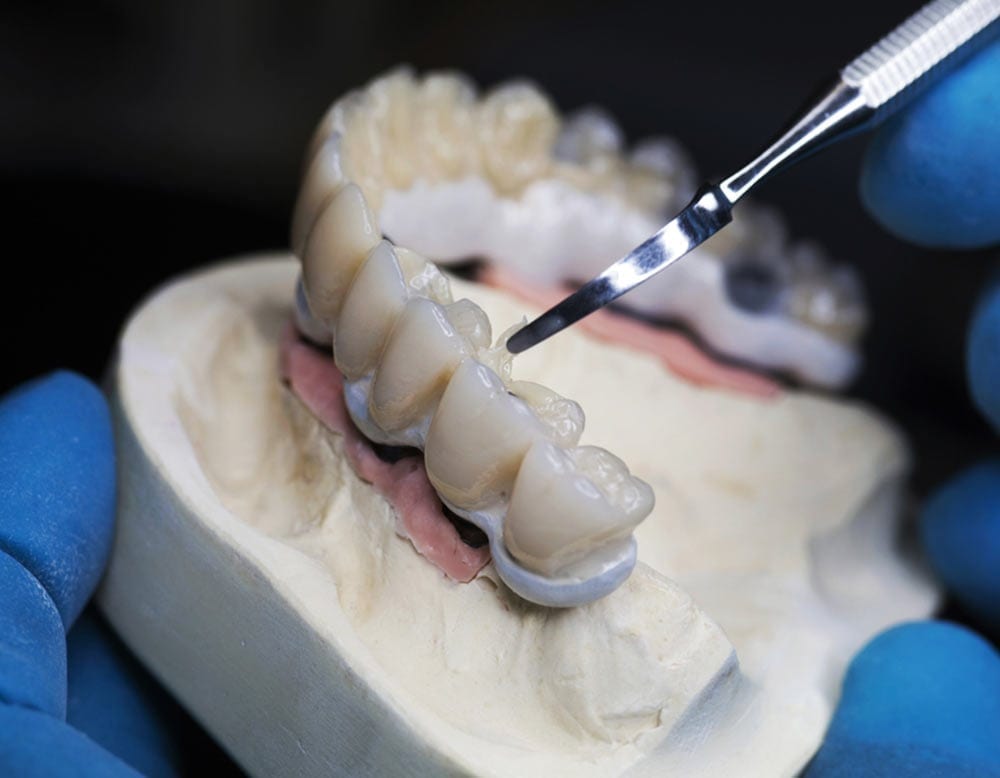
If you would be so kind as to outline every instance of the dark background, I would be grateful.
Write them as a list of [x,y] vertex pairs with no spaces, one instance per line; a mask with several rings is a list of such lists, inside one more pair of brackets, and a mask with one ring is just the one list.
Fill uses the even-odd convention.
[[[100,379],[125,316],[156,284],[190,268],[239,252],[284,247],[303,147],[321,113],[337,96],[397,63],[464,69],[483,86],[524,75],[541,84],[564,112],[594,102],[612,110],[632,140],[647,134],[673,134],[692,152],[704,176],[730,172],[760,147],[818,83],[918,6],[915,0],[843,0],[834,7],[789,0],[729,0],[695,3],[506,2],[491,4],[444,2],[279,2],[275,0],[106,0],[102,2],[6,4],[0,8],[0,176],[4,194],[0,391],[61,365]],[[851,392],[898,419],[916,445],[916,489],[921,493],[994,447],[994,437],[971,408],[963,374],[964,335],[977,291],[996,263],[997,252],[953,254],[915,249],[882,232],[862,210],[855,190],[864,139],[831,150],[768,183],[759,198],[782,208],[796,237],[816,237],[835,256],[855,264],[866,280],[875,320],[866,342],[867,370]]]
[[[724,174],[748,159],[815,87],[820,77],[832,72],[917,7],[911,0],[844,0],[834,10],[789,0],[688,3],[507,2],[492,4],[445,2],[278,2],[274,0],[204,0],[197,2],[107,0],[96,2],[6,5],[0,13],[0,176],[6,196],[5,267],[0,323],[4,338],[0,390],[59,365],[99,378],[127,312],[159,282],[187,269],[241,251],[284,247],[303,146],[320,114],[335,97],[397,63],[464,69],[482,85],[526,75],[541,84],[564,112],[589,103],[603,104],[618,117],[631,140],[646,134],[673,134],[692,152],[704,175]],[[882,232],[860,208],[855,183],[865,141],[859,138],[770,181],[760,196],[784,210],[795,236],[818,238],[835,256],[854,263],[866,278],[875,320],[867,341],[867,370],[852,391],[899,419],[918,447],[916,482],[921,491],[985,451],[994,442],[969,405],[962,363],[963,337],[975,295],[996,257],[995,252],[958,255],[918,250]]]

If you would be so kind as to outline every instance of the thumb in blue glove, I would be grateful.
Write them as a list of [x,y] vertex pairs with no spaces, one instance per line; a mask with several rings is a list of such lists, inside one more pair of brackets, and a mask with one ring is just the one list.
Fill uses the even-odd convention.
[[[72,632],[69,669],[74,675],[67,684],[67,631],[74,624],[99,580],[111,549],[115,504],[115,467],[110,417],[103,397],[91,383],[76,375],[62,371],[22,387],[0,402],[0,775],[33,776],[89,775],[100,776],[138,776],[127,762],[101,747],[107,747],[150,775],[165,776],[182,774],[183,755],[193,725],[151,681],[92,616],[84,617]],[[203,737],[198,751],[212,758],[218,754]]]

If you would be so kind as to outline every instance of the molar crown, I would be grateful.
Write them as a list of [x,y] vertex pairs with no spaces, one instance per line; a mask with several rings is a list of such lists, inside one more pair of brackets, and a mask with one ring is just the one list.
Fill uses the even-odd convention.
[[587,555],[628,537],[632,531],[652,510],[654,499],[652,490],[646,483],[630,475],[624,462],[604,449],[588,446],[566,449],[540,439],[527,451],[514,484],[504,528],[504,538],[510,552],[525,565],[546,575],[556,575],[581,561]]

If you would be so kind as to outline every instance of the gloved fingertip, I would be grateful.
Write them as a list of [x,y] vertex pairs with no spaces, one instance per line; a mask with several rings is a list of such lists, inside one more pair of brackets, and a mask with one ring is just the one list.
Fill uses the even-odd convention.
[[991,459],[971,467],[941,487],[926,503],[921,514],[920,527],[921,538],[927,557],[947,588],[958,601],[989,630],[996,630],[1000,634],[1000,507],[1000,459]]
[[976,248],[1000,243],[1000,174],[1000,89],[1000,40],[980,52],[906,110],[885,123],[874,136],[864,159],[860,183],[860,198],[870,213],[886,230],[910,242],[929,247]]
[[0,401],[0,548],[16,559],[40,581],[56,604],[67,630],[91,595],[106,564],[112,543],[115,502],[115,466],[112,427],[107,403],[98,389],[89,380],[68,371],[58,371],[26,384]]
[[1000,759],[1000,656],[986,640],[966,628],[944,622],[924,621],[895,626],[875,637],[853,659],[844,680],[841,699],[821,748],[805,772],[806,778],[889,776],[896,778],[927,778],[932,775],[959,778],[996,774]]

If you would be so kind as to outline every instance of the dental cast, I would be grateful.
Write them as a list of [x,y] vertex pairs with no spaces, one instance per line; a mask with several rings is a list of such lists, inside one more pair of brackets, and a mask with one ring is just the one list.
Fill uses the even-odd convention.
[[[796,776],[822,739],[847,660],[864,641],[891,623],[925,616],[934,606],[935,590],[897,544],[907,455],[902,439],[883,419],[854,403],[791,389],[770,400],[695,386],[641,352],[604,343],[575,328],[517,358],[518,374],[578,397],[589,411],[585,438],[575,442],[579,408],[520,380],[506,386],[534,408],[550,407],[566,448],[598,442],[620,454],[659,494],[652,515],[637,528],[642,557],[631,577],[611,596],[575,609],[538,608],[494,584],[490,567],[468,585],[455,584],[414,551],[399,498],[374,486],[398,484],[405,460],[389,466],[367,451],[360,454],[386,475],[355,464],[357,438],[326,431],[321,412],[311,413],[277,376],[278,352],[296,279],[297,265],[288,255],[209,268],[161,289],[136,312],[121,340],[112,396],[120,464],[118,531],[112,562],[100,593],[100,607],[129,645],[250,774],[331,775],[466,774],[500,776]],[[474,297],[495,323],[538,313],[508,292],[453,279],[455,297]],[[334,390],[339,370],[318,350],[297,342],[295,350],[320,369],[312,384]],[[470,578],[484,558],[462,543],[469,557],[452,575]]]

